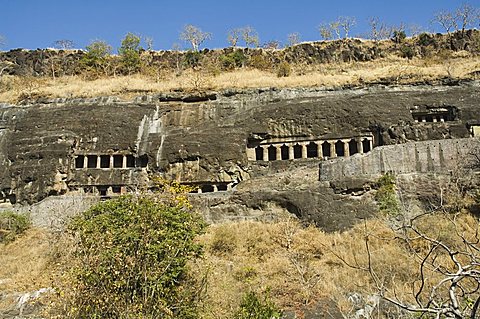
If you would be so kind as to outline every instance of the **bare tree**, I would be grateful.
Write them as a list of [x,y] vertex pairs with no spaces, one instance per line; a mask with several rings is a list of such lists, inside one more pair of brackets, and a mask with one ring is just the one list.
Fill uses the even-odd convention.
[[195,26],[191,25],[186,25],[183,29],[183,30],[180,34],[180,39],[184,41],[189,42],[191,45],[193,50],[196,52],[199,50],[199,46],[206,40],[211,39],[212,35],[208,32],[204,32],[199,28]]
[[462,36],[464,33],[466,28],[475,24],[475,23],[478,19],[479,15],[479,11],[475,8],[468,4],[463,4],[461,7],[456,10],[456,19],[459,20],[461,28]]
[[435,14],[435,15],[432,22],[435,22],[439,24],[444,28],[448,35],[452,30],[454,31],[458,29],[458,25],[456,19],[456,17],[450,12],[443,11]]
[[337,19],[337,21],[331,22],[329,25],[329,29],[330,27],[331,32],[334,32],[337,38],[337,39],[341,39],[340,28],[340,23]]
[[54,48],[62,50],[66,50],[73,49],[75,44],[74,43],[72,40],[66,39],[61,39],[53,42],[53,44]]
[[259,43],[259,38],[258,34],[256,30],[250,26],[245,26],[247,27],[242,28],[242,38],[245,43],[245,44],[248,48],[250,45],[256,47],[258,47]]
[[153,49],[153,45],[154,41],[153,37],[149,36],[145,36],[144,39],[146,46],[146,50],[148,51],[152,51]]
[[234,47],[236,47],[240,38],[242,35],[242,28],[234,28],[229,31],[227,37],[228,42]]
[[356,26],[356,20],[354,17],[342,16],[338,18],[338,20],[339,26],[343,29],[344,33],[345,39],[348,39],[349,33],[351,29],[355,24]]
[[318,28],[320,35],[324,40],[331,40],[333,36],[331,26],[328,24],[321,24]]
[[288,34],[287,38],[288,40],[288,44],[289,46],[293,46],[299,43],[300,41],[300,34],[297,32],[292,33]]
[[370,32],[370,38],[375,41],[390,38],[391,34],[391,28],[390,28],[384,23],[380,21],[378,17],[371,17],[369,20],[369,24],[371,29]]

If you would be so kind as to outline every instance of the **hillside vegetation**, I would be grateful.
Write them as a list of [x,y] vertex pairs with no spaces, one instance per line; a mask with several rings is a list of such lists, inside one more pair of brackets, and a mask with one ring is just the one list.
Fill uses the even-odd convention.
[[91,51],[40,50],[30,51],[16,50],[0,53],[0,101],[17,103],[41,98],[115,96],[128,97],[172,91],[188,92],[195,91],[219,90],[232,88],[277,87],[318,87],[337,88],[378,84],[429,84],[477,79],[480,75],[480,32],[476,30],[436,35],[424,33],[412,38],[397,38],[376,41],[370,40],[348,39],[296,44],[283,49],[229,48],[216,50],[190,51],[147,51],[137,48],[138,60],[128,61],[121,55],[92,55]]

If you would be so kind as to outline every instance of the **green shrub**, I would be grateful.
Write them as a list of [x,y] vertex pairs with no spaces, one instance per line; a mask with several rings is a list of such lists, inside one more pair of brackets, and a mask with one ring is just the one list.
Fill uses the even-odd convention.
[[203,57],[201,52],[189,50],[189,51],[186,52],[183,59],[183,64],[187,67],[192,67],[190,68],[198,67],[200,64]]
[[281,318],[282,313],[274,303],[268,299],[268,293],[266,293],[264,297],[260,298],[255,292],[249,292],[244,295],[240,307],[235,315],[234,319],[272,319]]
[[406,35],[405,31],[401,30],[394,30],[393,32],[392,41],[394,41],[396,43],[401,43],[406,39]]
[[401,56],[404,58],[412,59],[414,57],[415,53],[415,51],[409,46],[408,46],[405,45],[400,48]]
[[6,243],[14,241],[18,236],[28,229],[31,225],[30,221],[27,215],[22,214],[18,214],[10,211],[0,212],[0,243]]
[[238,67],[243,67],[247,59],[243,52],[239,50],[234,50],[236,51],[220,56],[220,60],[222,67],[226,70],[232,70]]
[[101,70],[105,72],[106,65],[112,51],[112,47],[104,41],[100,40],[95,40],[86,46],[87,53],[81,58],[80,64],[88,71],[92,71],[93,70],[97,71],[97,72]]
[[141,39],[139,36],[132,33],[127,33],[125,37],[122,39],[121,46],[118,50],[124,70],[129,74],[135,73],[139,70],[141,65],[140,52],[143,49],[140,45]]
[[375,199],[379,206],[380,210],[390,214],[397,215],[400,211],[400,206],[396,194],[395,178],[393,174],[388,173],[380,177],[377,181],[377,185],[378,189],[375,195]]
[[74,256],[76,262],[72,263],[71,285],[73,288],[68,315],[73,318],[164,318],[168,317],[189,318],[196,318],[196,299],[198,295],[194,285],[189,280],[186,265],[189,260],[198,256],[201,252],[201,248],[193,239],[204,230],[204,225],[198,216],[190,211],[189,206],[182,204],[178,196],[172,201],[146,195],[137,197],[127,196],[97,204],[87,211],[73,220],[69,229],[77,240]]
[[267,70],[271,68],[271,64],[264,56],[260,55],[254,55],[249,58],[248,63],[249,66],[260,70]]
[[288,77],[291,73],[291,67],[289,63],[284,61],[279,64],[277,70],[277,77]]
[[422,33],[418,35],[417,44],[421,46],[427,46],[435,44],[435,40],[434,37],[427,33]]

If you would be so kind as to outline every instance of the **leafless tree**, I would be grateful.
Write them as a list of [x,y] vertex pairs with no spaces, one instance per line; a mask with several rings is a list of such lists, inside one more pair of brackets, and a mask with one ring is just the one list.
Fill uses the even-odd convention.
[[371,17],[369,20],[369,24],[371,29],[370,34],[370,38],[375,41],[376,41],[389,38],[391,34],[391,28],[390,28],[384,23],[380,21],[378,17]]
[[287,38],[288,40],[288,44],[289,46],[293,46],[299,43],[300,41],[300,34],[297,32],[292,33],[288,34]]
[[212,35],[208,32],[204,32],[199,28],[193,25],[186,25],[183,29],[183,30],[180,34],[180,39],[184,41],[189,42],[191,45],[193,50],[196,52],[199,50],[199,46],[206,40],[211,39]]
[[154,41],[153,37],[149,36],[145,36],[144,39],[146,46],[146,50],[148,51],[152,51],[153,49],[153,45]]
[[318,28],[320,35],[324,40],[331,40],[333,36],[332,31],[331,25],[323,23]]
[[242,28],[242,38],[245,43],[245,44],[248,48],[250,45],[256,47],[258,47],[259,43],[259,38],[258,34],[256,30],[250,26],[245,26],[247,27]]
[[341,26],[339,21],[337,20],[338,21],[331,22],[329,25],[331,32],[336,34],[337,39],[341,39],[340,28]]
[[234,47],[236,47],[240,38],[242,35],[242,28],[234,28],[229,31],[227,37],[228,42]]
[[449,33],[458,29],[458,26],[455,15],[450,12],[443,11],[435,14],[435,15],[432,22],[435,22],[439,24],[444,28],[448,35]]
[[339,26],[343,29],[344,33],[345,39],[348,39],[349,33],[351,29],[355,24],[356,26],[356,19],[353,17],[346,16],[342,16],[338,18],[338,20]]
[[73,49],[75,44],[74,43],[72,40],[65,39],[61,39],[53,42],[53,44],[54,48],[62,50],[66,50]]
[[463,4],[457,9],[455,14],[457,19],[460,23],[462,35],[464,34],[466,28],[475,24],[475,23],[478,19],[479,15],[479,10],[475,8],[468,4]]

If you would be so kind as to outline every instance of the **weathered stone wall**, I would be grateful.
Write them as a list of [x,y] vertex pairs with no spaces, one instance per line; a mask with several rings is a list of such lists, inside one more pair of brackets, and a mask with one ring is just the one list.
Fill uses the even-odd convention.
[[348,158],[340,158],[332,160],[328,160],[320,163],[320,180],[324,181],[339,180],[351,177],[357,177],[374,176],[391,172],[396,174],[415,173],[446,173],[455,169],[473,159],[472,154],[480,151],[480,140],[476,138],[466,138],[464,139],[438,140],[417,142],[409,142],[404,144],[384,146],[376,148],[370,153],[366,154],[357,154]]

